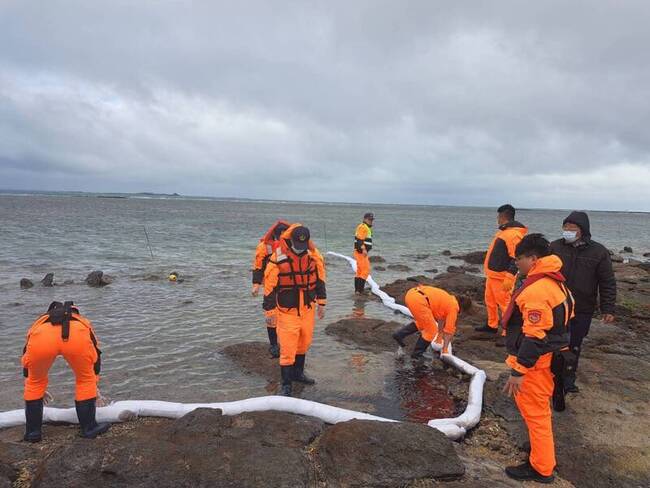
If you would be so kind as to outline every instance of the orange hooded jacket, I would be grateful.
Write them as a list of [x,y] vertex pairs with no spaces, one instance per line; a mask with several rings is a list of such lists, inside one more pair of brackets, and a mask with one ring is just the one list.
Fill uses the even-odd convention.
[[274,239],[274,233],[277,226],[281,224],[290,227],[289,223],[283,220],[279,220],[274,224],[272,225],[258,243],[253,260],[252,267],[252,283],[254,284],[261,285],[268,260],[273,252],[279,245],[278,241]]
[[517,270],[514,260],[515,254],[515,249],[517,245],[527,233],[527,227],[516,221],[512,221],[500,226],[489,247],[484,262],[484,271],[487,278],[503,279],[515,277]]
[[[552,352],[560,350],[568,345],[568,322],[574,315],[574,300],[560,271],[562,264],[561,259],[553,254],[538,259],[520,288],[516,291],[508,308],[504,315],[502,324],[506,330],[506,344],[508,355],[506,362],[518,375],[525,374],[533,366],[544,367],[550,366]],[[538,360],[544,363],[538,365]]]

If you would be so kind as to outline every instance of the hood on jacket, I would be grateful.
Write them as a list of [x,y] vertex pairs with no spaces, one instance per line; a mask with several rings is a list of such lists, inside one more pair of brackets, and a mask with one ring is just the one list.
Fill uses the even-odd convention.
[[581,229],[582,235],[582,240],[587,241],[591,240],[590,225],[588,216],[586,212],[580,211],[573,211],[564,219],[563,224],[570,223],[577,225]]
[[527,231],[527,227],[523,224],[515,220],[513,220],[499,226],[499,230],[503,230],[511,228],[516,228],[523,229]]
[[260,240],[261,242],[270,243],[276,240],[275,234],[277,234],[276,230],[279,231],[283,231],[290,227],[289,222],[283,220],[279,220],[271,226]]
[[563,264],[561,258],[552,254],[551,255],[542,257],[537,260],[535,264],[528,273],[528,277],[540,274],[552,275],[561,281],[564,281],[564,277],[560,273]]

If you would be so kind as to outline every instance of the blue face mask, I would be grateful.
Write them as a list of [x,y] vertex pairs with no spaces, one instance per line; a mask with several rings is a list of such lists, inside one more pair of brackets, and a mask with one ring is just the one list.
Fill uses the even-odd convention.
[[566,243],[573,243],[577,241],[578,239],[577,235],[577,231],[570,231],[564,230],[562,234],[562,236]]

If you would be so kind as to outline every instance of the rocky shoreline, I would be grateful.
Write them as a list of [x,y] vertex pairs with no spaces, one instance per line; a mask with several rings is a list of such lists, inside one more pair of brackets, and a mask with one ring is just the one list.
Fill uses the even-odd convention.
[[[473,298],[472,312],[461,317],[453,345],[456,354],[487,372],[482,420],[461,442],[453,443],[437,431],[417,422],[387,423],[358,420],[330,426],[317,419],[278,412],[258,412],[226,417],[219,411],[198,410],[178,420],[140,419],[115,426],[108,435],[91,442],[77,437],[77,426],[45,426],[45,441],[37,446],[21,443],[22,427],[0,430],[0,488],[15,486],[334,486],[450,486],[522,486],[504,476],[503,467],[525,457],[526,431],[515,405],[500,393],[508,372],[503,362],[505,349],[494,346],[493,337],[473,332],[473,326],[484,323],[483,278],[459,267],[458,271],[429,276],[420,275],[396,281],[381,287],[400,302],[405,292],[419,282],[430,283]],[[650,266],[643,262],[615,263],[619,297],[616,324],[606,325],[596,319],[586,341],[579,374],[581,393],[567,397],[567,411],[553,414],[558,462],[555,486],[601,487],[650,485],[650,419],[646,411],[650,390]],[[326,333],[371,355],[384,356],[396,349],[389,334],[400,323],[359,317],[353,317],[327,325]],[[277,364],[266,355],[264,343],[233,344],[223,351],[242,371],[267,379],[269,395],[277,389]],[[462,411],[467,393],[467,379],[435,360],[426,364],[425,376],[437,376],[453,403],[452,412]],[[473,265],[482,259],[478,252],[460,258]],[[417,255],[409,263],[416,269]],[[427,403],[421,398],[415,398],[414,403]]]

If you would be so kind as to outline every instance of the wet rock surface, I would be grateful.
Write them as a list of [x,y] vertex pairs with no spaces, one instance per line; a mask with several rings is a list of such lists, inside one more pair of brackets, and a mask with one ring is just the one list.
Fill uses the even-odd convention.
[[402,486],[410,480],[427,480],[457,478],[463,474],[464,468],[451,442],[441,433],[424,425],[367,421],[352,421],[330,426],[315,418],[280,412],[255,412],[225,417],[219,410],[198,409],[177,420],[145,419],[114,425],[109,433],[94,440],[88,440],[69,435],[72,427],[46,426],[46,441],[39,445],[26,445],[24,453],[3,454],[19,443],[21,428],[6,429],[0,433],[0,484],[8,486],[20,479],[20,486],[46,487],[61,486],[90,486],[109,487],[138,486],[143,488],[206,486],[256,487],[341,486]]
[[423,425],[407,423],[383,423],[358,420],[338,424],[327,429],[318,441],[315,454],[325,476],[332,486],[351,487],[389,487],[402,486],[411,481],[426,479],[452,479],[461,477],[465,470],[450,441],[440,432]]
[[[375,352],[384,351],[393,351],[397,349],[397,344],[392,337],[393,333],[404,325],[403,323],[387,321],[362,317],[358,318],[353,317],[340,320],[327,326],[325,330],[327,334],[335,336],[341,341],[347,344],[353,344],[367,350]],[[416,340],[415,334],[404,339],[406,344],[412,346]]]
[[483,265],[487,252],[485,251],[477,251],[475,252],[471,252],[463,255],[453,256],[450,258],[457,260],[462,260],[469,264],[479,265]]
[[[280,375],[280,371],[278,359],[272,357],[269,351],[269,344],[264,342],[244,342],[225,347],[221,352],[232,360],[235,365],[241,369],[247,374],[255,374],[265,379],[269,384],[267,390],[271,393],[275,393],[277,389]],[[302,385],[296,385],[300,388]]]
[[480,269],[478,267],[465,265],[457,266],[452,265],[447,268],[447,272],[452,273],[480,273]]
[[422,275],[414,276],[392,282],[381,287],[385,292],[395,298],[397,303],[404,304],[404,295],[410,289],[420,284],[430,285],[439,287],[451,293],[466,294],[470,296],[473,301],[482,301],[484,294],[484,285],[485,279],[479,276],[462,273],[443,273],[432,278]]
[[412,270],[413,269],[408,266],[403,264],[391,264],[387,266],[388,269],[394,271],[402,271],[407,272]]
[[41,281],[41,285],[45,287],[50,287],[54,286],[54,273],[47,273],[43,279]]
[[372,255],[372,253],[369,257],[369,261],[372,263],[385,263],[386,261],[382,256],[378,255]]
[[22,278],[20,281],[20,288],[23,289],[28,289],[33,287],[34,285],[32,281],[26,278]]
[[93,287],[103,287],[113,282],[112,278],[104,274],[103,271],[98,270],[92,272],[86,277],[85,282],[88,286]]

